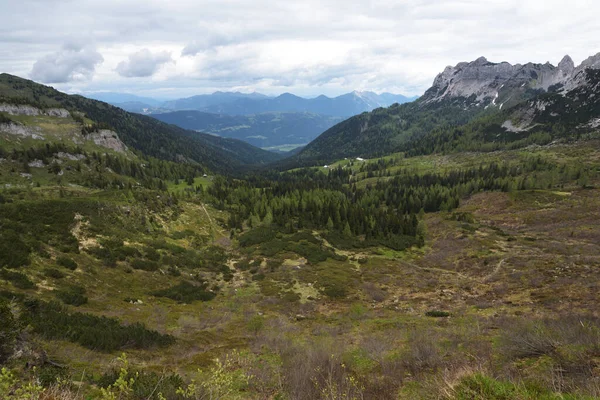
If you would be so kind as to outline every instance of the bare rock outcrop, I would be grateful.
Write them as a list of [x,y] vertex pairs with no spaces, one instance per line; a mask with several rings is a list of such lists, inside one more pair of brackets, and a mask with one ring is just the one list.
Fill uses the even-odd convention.
[[462,62],[453,67],[449,66],[435,78],[432,86],[423,97],[424,103],[432,103],[448,100],[459,100],[468,106],[481,105],[501,106],[512,98],[514,100],[523,99],[527,90],[545,91],[565,89],[570,90],[586,83],[584,70],[589,69],[600,69],[600,53],[585,60],[576,69],[572,59],[567,54],[556,67],[550,63],[540,64],[528,63],[523,65],[519,64],[513,65],[507,62],[496,63],[490,62],[483,56],[472,62]]
[[17,115],[36,116],[43,115],[64,118],[70,117],[70,114],[68,110],[60,108],[53,108],[42,110],[38,108],[28,105],[22,105],[8,104],[4,103],[0,105],[0,112],[4,112],[10,115]]
[[88,137],[88,139],[93,140],[95,144],[111,149],[115,151],[123,153],[127,151],[127,148],[123,142],[119,138],[116,132],[109,130],[101,130],[91,133]]

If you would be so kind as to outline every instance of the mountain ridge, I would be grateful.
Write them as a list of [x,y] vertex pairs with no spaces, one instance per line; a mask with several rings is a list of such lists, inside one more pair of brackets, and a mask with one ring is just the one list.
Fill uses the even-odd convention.
[[281,158],[281,156],[255,147],[239,140],[216,137],[212,135],[189,131],[157,120],[147,116],[132,114],[106,103],[76,95],[69,95],[26,79],[7,74],[0,74],[0,103],[28,105],[42,109],[51,108],[62,108],[74,114],[83,115],[89,120],[93,129],[107,129],[116,132],[126,146],[145,155],[171,161],[195,163],[220,172],[232,172],[236,167],[249,166],[271,162]]
[[[599,84],[600,53],[586,59],[576,68],[570,56],[565,56],[556,67],[551,64],[528,64],[493,63],[482,57],[470,62],[463,62],[447,67],[435,77],[432,85],[421,98],[412,103],[404,104],[355,116],[331,128],[304,148],[294,159],[299,165],[325,163],[344,157],[363,157],[378,156],[403,151],[413,154],[426,154],[433,151],[448,151],[453,148],[494,149],[504,146],[518,146],[534,143],[543,144],[558,139],[566,139],[588,134],[599,125],[595,122],[600,116]],[[283,163],[289,166],[294,164],[291,159]]]

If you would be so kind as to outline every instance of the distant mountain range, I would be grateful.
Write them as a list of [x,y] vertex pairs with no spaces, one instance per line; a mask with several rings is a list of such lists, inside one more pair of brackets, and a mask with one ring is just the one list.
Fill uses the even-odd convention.
[[119,107],[127,111],[148,114],[153,114],[174,111],[194,110],[217,114],[234,115],[249,115],[272,112],[303,112],[340,117],[348,117],[381,107],[387,107],[396,103],[400,104],[414,100],[418,97],[407,97],[399,94],[383,93],[379,94],[367,91],[361,92],[356,91],[331,98],[323,95],[313,98],[303,98],[290,93],[285,93],[276,97],[270,97],[259,93],[219,92],[166,101],[162,101],[128,94],[116,93],[92,93],[85,96],[90,98],[106,102]]
[[260,93],[218,92],[174,100],[164,101],[122,93],[97,93],[88,95],[88,97],[109,103],[130,112],[145,114],[186,129],[190,129],[229,138],[236,138],[257,146],[271,150],[282,149],[288,150],[306,144],[323,132],[344,119],[365,112],[397,103],[401,104],[416,99],[396,94],[353,91],[343,95],[331,98],[323,95],[313,98],[304,98],[288,93],[275,97],[270,97]]
[[381,107],[387,107],[395,103],[403,103],[414,100],[414,98],[408,98],[402,95],[396,95],[388,93],[378,94],[371,92],[354,92],[331,98],[323,95],[310,99],[303,98],[289,93],[285,93],[274,98],[264,98],[260,99],[244,97],[233,101],[204,107],[204,111],[221,114],[238,115],[249,115],[267,112],[303,112],[342,117],[348,117]]

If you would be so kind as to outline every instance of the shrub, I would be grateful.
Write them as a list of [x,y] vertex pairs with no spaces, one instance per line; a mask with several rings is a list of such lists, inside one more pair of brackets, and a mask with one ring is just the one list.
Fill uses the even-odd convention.
[[76,262],[70,258],[62,255],[57,257],[56,263],[59,265],[71,270],[76,270],[78,266]]
[[151,247],[145,246],[143,249],[144,254],[146,259],[153,261],[158,261],[160,258],[160,254],[158,251]]
[[130,263],[131,267],[138,270],[142,270],[151,272],[156,271],[160,268],[159,267],[158,263],[153,261],[140,259],[135,259]]
[[211,301],[217,294],[207,290],[207,283],[203,282],[198,285],[193,284],[187,281],[183,281],[174,287],[156,291],[151,294],[157,297],[166,297],[181,303],[190,303],[194,301]]
[[0,363],[4,362],[12,355],[15,342],[19,330],[17,321],[15,319],[9,304],[7,300],[0,298]]
[[[11,268],[16,268],[30,263],[30,255],[31,249],[21,238],[16,232],[3,226],[0,230],[0,267],[5,266]],[[3,222],[0,218],[0,223]]]
[[243,234],[238,237],[239,244],[243,247],[247,247],[271,241],[276,238],[278,231],[274,227],[270,226],[261,226],[247,232]]
[[55,291],[56,297],[60,299],[64,303],[69,305],[78,306],[88,303],[88,299],[85,295],[86,291],[85,288],[78,286],[72,286],[65,289]]
[[[137,399],[160,400],[158,393],[162,394],[163,398],[170,399],[183,399],[183,397],[177,393],[179,388],[184,387],[184,381],[178,374],[164,375],[160,375],[152,371],[143,371],[127,370],[124,378],[127,382],[132,381],[131,390],[132,388],[132,398]],[[102,375],[96,382],[99,387],[107,388],[115,384],[121,375],[121,371],[113,370]]]
[[329,284],[324,287],[323,292],[328,297],[333,299],[337,299],[346,297],[347,293],[346,288],[343,286],[339,284]]
[[403,353],[401,358],[404,368],[414,375],[424,371],[433,371],[440,367],[443,360],[437,345],[439,341],[434,332],[412,331],[409,336],[407,349]]
[[129,325],[121,325],[117,319],[77,312],[69,314],[64,306],[57,302],[46,303],[42,301],[35,300],[24,302],[27,312],[23,314],[23,320],[32,327],[33,332],[38,334],[47,339],[69,340],[89,349],[106,352],[114,351],[126,347],[131,347],[140,349],[155,346],[166,346],[172,344],[174,340],[173,336],[161,334],[153,330],[148,330],[142,323],[136,323]]
[[57,279],[61,279],[65,277],[65,274],[59,270],[55,268],[48,268],[44,269],[44,275],[47,277]]
[[34,283],[24,274],[19,272],[11,271],[4,269],[0,269],[0,278],[4,279],[11,282],[15,287],[22,289],[34,289],[38,286]]
[[451,313],[447,312],[438,310],[431,310],[433,311],[428,311],[424,314],[429,317],[440,318],[449,317]]
[[242,271],[246,271],[250,269],[250,261],[247,259],[243,260],[241,260],[235,263],[235,267],[240,270]]

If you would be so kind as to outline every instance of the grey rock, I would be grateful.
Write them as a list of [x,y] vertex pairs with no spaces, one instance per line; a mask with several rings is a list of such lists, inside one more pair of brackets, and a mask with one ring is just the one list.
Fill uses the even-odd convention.
[[471,62],[462,62],[453,67],[448,65],[435,79],[432,86],[425,94],[422,100],[425,104],[446,101],[460,102],[466,106],[496,106],[501,108],[505,104],[512,105],[531,96],[527,90],[548,91],[557,89],[568,90],[587,84],[585,70],[590,68],[595,69],[600,69],[600,52],[582,62],[579,66],[575,67],[573,60],[566,54],[556,67],[550,63],[540,64],[528,63],[523,65],[519,64],[513,65],[507,62],[495,63],[488,61],[485,57],[481,57]]
[[94,141],[95,144],[111,149],[118,152],[122,153],[126,152],[127,148],[123,142],[119,138],[116,132],[109,130],[100,130],[89,135],[88,138]]

